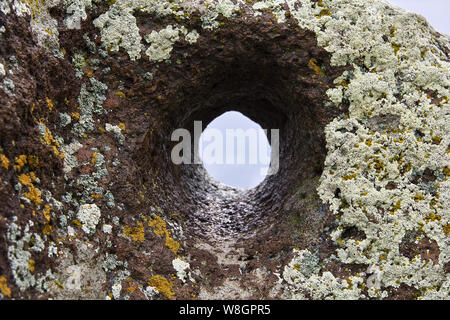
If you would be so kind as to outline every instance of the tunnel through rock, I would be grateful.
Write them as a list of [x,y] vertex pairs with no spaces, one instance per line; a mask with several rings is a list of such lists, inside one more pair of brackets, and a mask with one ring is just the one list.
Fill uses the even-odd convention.
[[[144,168],[152,168],[160,173],[159,178],[169,200],[160,205],[168,211],[181,212],[181,224],[186,227],[185,235],[212,240],[252,238],[270,225],[293,219],[307,224],[314,220],[320,221],[321,217],[317,213],[322,206],[316,194],[316,188],[321,174],[326,153],[324,134],[324,126],[345,110],[327,108],[325,91],[333,85],[333,81],[346,68],[331,68],[329,54],[318,47],[312,32],[301,30],[294,32],[286,27],[249,19],[233,23],[215,32],[210,32],[193,48],[188,49],[189,62],[181,70],[177,66],[161,65],[158,71],[164,78],[166,88],[159,88],[159,92],[167,93],[159,101],[163,116],[160,120],[158,137],[154,129],[148,134],[138,154]],[[268,177],[256,188],[248,190],[238,190],[210,180],[202,165],[174,165],[170,158],[170,151],[176,143],[171,141],[171,133],[178,128],[187,128],[194,137],[194,121],[202,121],[204,127],[217,116],[229,110],[238,111],[268,129],[279,129],[280,151],[280,162],[278,174]],[[177,48],[181,57],[184,49]]]
[[[314,299],[403,298],[445,299],[448,295],[448,169],[449,139],[445,121],[448,102],[449,38],[436,32],[423,18],[390,6],[384,1],[201,1],[182,0],[134,1],[5,1],[0,5],[0,200],[0,285],[3,296],[15,298],[152,298],[283,298]],[[280,170],[254,189],[239,193],[208,180],[201,166],[175,166],[171,161],[171,133],[178,128],[190,128],[196,119],[206,124],[232,105],[265,128],[280,128]],[[409,245],[422,236],[418,251]]]

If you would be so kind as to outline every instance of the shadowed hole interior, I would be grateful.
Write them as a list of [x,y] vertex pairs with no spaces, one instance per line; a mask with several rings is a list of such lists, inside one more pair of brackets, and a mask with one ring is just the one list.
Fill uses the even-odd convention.
[[[154,123],[152,131],[148,133],[136,155],[140,160],[143,182],[150,190],[153,184],[161,185],[158,195],[159,206],[166,212],[174,212],[173,218],[179,220],[187,237],[204,237],[210,239],[251,237],[261,229],[289,218],[292,212],[303,221],[318,219],[322,205],[316,191],[326,155],[324,128],[333,119],[342,114],[343,110],[326,106],[328,88],[334,86],[333,81],[346,68],[331,68],[329,54],[318,48],[312,35],[299,30],[299,34],[286,31],[286,36],[275,42],[265,36],[269,33],[257,31],[257,25],[252,25],[253,29],[219,31],[218,38],[232,37],[235,45],[226,47],[212,38],[192,55],[199,58],[196,63],[179,68],[168,64],[159,67],[159,72],[170,76],[166,91],[161,85],[160,92],[168,92],[160,101],[160,112],[154,115]],[[243,190],[233,188],[212,180],[201,164],[174,164],[171,160],[171,151],[178,142],[171,141],[171,134],[178,128],[186,128],[194,138],[194,121],[202,121],[203,129],[217,117],[228,111],[240,112],[266,129],[279,128],[279,169],[277,174],[268,176],[255,188]],[[142,98],[142,108],[145,108],[146,99]],[[319,65],[326,75],[318,71]],[[267,140],[271,141],[270,133]]]

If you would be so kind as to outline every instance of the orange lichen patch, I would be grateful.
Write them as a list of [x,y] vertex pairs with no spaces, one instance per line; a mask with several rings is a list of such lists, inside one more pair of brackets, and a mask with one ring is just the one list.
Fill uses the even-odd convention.
[[433,143],[439,145],[442,139],[442,138],[438,136],[436,136],[432,137],[432,139]]
[[155,287],[157,291],[165,296],[166,298],[171,299],[175,294],[175,293],[172,288],[173,288],[173,283],[165,278],[164,276],[160,275],[154,275],[148,280],[147,284],[150,286]]
[[9,287],[7,285],[7,280],[4,276],[0,276],[0,292],[1,292],[3,296],[5,296],[9,298],[11,297],[11,291]]
[[54,105],[52,101],[52,100],[47,97],[46,96],[46,100],[49,110],[52,111],[54,107]]
[[34,172],[30,172],[29,174],[22,173],[18,178],[20,183],[23,185],[28,187],[28,191],[23,194],[25,198],[26,198],[36,205],[40,205],[42,203],[42,199],[40,198],[41,192],[33,185],[32,181],[35,181],[36,179]]
[[40,6],[44,4],[45,2],[45,0],[21,0],[21,2],[27,4],[31,11],[31,13],[33,20],[37,18],[39,16]]
[[449,236],[450,234],[450,224],[448,224],[444,226],[443,229],[444,232],[446,236]]
[[43,122],[41,122],[39,123],[45,127],[45,130],[43,138],[42,136],[41,139],[42,143],[52,146],[53,152],[55,155],[61,158],[64,158],[64,154],[59,152],[58,148],[60,148],[60,144],[55,140],[50,130],[45,126]]
[[345,181],[353,179],[356,180],[357,178],[356,173],[352,173],[354,174],[347,175],[342,177],[343,180]]
[[79,220],[75,219],[71,221],[73,222],[71,223],[73,223],[81,228],[82,226],[82,224]]
[[323,77],[325,75],[318,64],[317,65],[317,60],[315,58],[311,58],[309,61],[308,66],[309,68],[313,69],[316,74]]
[[96,152],[93,153],[92,162],[91,160],[93,166],[94,165],[95,165],[98,155],[98,153]]
[[28,191],[23,194],[25,198],[26,198],[36,205],[40,205],[42,203],[42,199],[40,198],[41,192],[33,186],[31,186]]
[[122,91],[116,91],[115,94],[120,97],[124,99],[125,98],[126,98],[125,92],[124,94]]
[[80,119],[80,114],[77,112],[72,112],[71,115],[73,119],[78,120]]
[[15,163],[14,168],[16,171],[20,171],[25,165],[27,162],[27,156],[25,155],[21,155],[17,157],[15,157]]
[[399,50],[400,50],[400,46],[394,43],[392,43],[392,46],[394,50],[394,52],[396,55]]
[[39,164],[39,158],[37,156],[29,155],[28,157],[27,155],[27,159],[28,165],[32,168],[36,168]]
[[44,210],[43,209],[43,214],[46,220],[49,222],[51,218],[51,209],[49,205],[47,204],[46,203]]
[[52,226],[50,225],[46,225],[43,230],[43,232],[45,235],[49,235],[52,230]]
[[33,259],[29,259],[28,263],[28,267],[31,272],[34,272],[35,268],[35,261]]
[[325,8],[326,9],[322,9],[317,17],[318,18],[320,19],[321,17],[326,16],[331,16],[331,13],[329,9]]
[[125,236],[130,238],[137,242],[144,242],[145,240],[145,231],[144,226],[142,222],[137,222],[138,226],[136,227],[125,226],[124,229],[124,234]]
[[411,198],[416,202],[421,201],[419,200],[424,200],[424,196],[420,194],[417,194]]
[[170,236],[170,232],[168,231],[166,223],[162,218],[157,215],[154,215],[154,216],[150,218],[148,222],[148,226],[152,228],[153,232],[157,235],[161,237],[165,236],[165,244],[170,250],[176,254],[180,248],[180,244]]
[[19,182],[23,185],[28,186],[32,186],[32,180],[36,180],[36,178],[33,172],[29,174],[22,173],[22,174],[18,176]]
[[166,247],[170,249],[170,250],[176,254],[180,248],[180,244],[177,241],[170,237],[166,236],[166,240],[165,243]]
[[398,200],[396,204],[393,206],[391,212],[390,210],[390,214],[395,214],[396,211],[400,209],[401,209],[401,200]]
[[122,131],[125,131],[126,127],[127,126],[123,123],[119,123],[118,126]]
[[1,166],[6,169],[10,168],[9,167],[10,162],[8,158],[3,154],[0,154],[0,156]]

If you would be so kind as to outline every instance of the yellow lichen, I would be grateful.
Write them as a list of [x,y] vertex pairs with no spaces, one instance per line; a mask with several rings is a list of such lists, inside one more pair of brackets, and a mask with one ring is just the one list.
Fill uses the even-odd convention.
[[37,156],[29,155],[28,157],[27,155],[27,159],[28,165],[32,168],[36,168],[39,164],[39,158]]
[[31,11],[31,15],[33,20],[35,20],[39,15],[40,10],[40,6],[44,4],[45,2],[45,0],[21,0],[21,2],[27,4]]
[[42,203],[42,199],[40,198],[41,192],[33,185],[32,181],[36,181],[36,176],[32,171],[28,174],[22,173],[18,178],[20,183],[23,185],[28,187],[28,191],[23,194],[25,198],[26,198],[36,205],[40,205]]
[[97,161],[98,153],[96,152],[93,153],[92,161],[92,165],[95,165],[96,161]]
[[116,91],[115,94],[124,99],[125,98],[126,98],[125,92],[124,94],[122,91]]
[[154,275],[148,280],[147,284],[150,286],[154,287],[159,293],[163,294],[166,298],[170,299],[176,294],[173,290],[173,283],[165,278],[164,276],[160,275]]
[[317,60],[314,58],[312,58],[309,60],[308,67],[314,70],[316,74],[323,77],[325,75],[318,64],[317,65]]
[[47,97],[46,96],[46,100],[49,110],[52,111],[54,107],[54,105],[52,101],[52,100]]
[[180,246],[179,242],[178,242],[172,238],[168,236],[166,236],[165,245],[168,248],[173,252],[176,254],[180,248]]
[[77,219],[73,219],[72,222],[73,223],[79,227],[81,228],[82,227],[82,223],[78,220]]
[[154,216],[150,218],[148,222],[148,226],[152,228],[154,233],[159,236],[161,237],[165,236],[165,245],[170,249],[176,254],[180,248],[180,244],[170,236],[170,232],[168,231],[166,223],[162,218],[157,215],[154,215]]
[[45,235],[49,235],[50,234],[52,230],[52,226],[50,225],[46,225],[43,230],[43,232]]
[[450,234],[450,224],[448,224],[444,226],[443,229],[444,232],[446,236],[449,236]]
[[323,9],[322,9],[317,17],[318,18],[320,19],[321,17],[326,16],[331,16],[331,13],[329,9],[325,8]]
[[3,154],[0,154],[1,166],[6,169],[10,168],[9,167],[10,162],[8,158]]
[[11,297],[11,291],[9,287],[7,285],[7,280],[4,276],[0,276],[0,292],[1,292],[3,296],[5,296],[9,298]]
[[354,174],[347,175],[342,177],[343,180],[345,181],[353,179],[356,180],[357,176],[356,177],[356,173],[352,173]]
[[420,194],[417,194],[411,198],[416,202],[417,202],[424,199],[424,196]]
[[449,167],[445,167],[443,171],[446,176],[450,176],[450,168]]
[[124,235],[132,239],[137,242],[144,242],[145,240],[145,231],[144,226],[142,222],[137,222],[138,226],[136,227],[125,226],[124,229]]
[[27,162],[27,156],[25,155],[21,155],[17,157],[15,157],[15,163],[14,168],[16,171],[20,171],[25,165]]
[[46,203],[44,210],[43,209],[43,214],[46,220],[49,222],[51,218],[51,209],[49,205],[47,204]]
[[400,50],[400,46],[394,43],[392,43],[392,46],[394,50],[394,52],[396,55],[399,50]]
[[72,118],[76,120],[80,120],[80,114],[77,112],[72,112],[71,114]]
[[35,268],[35,261],[33,259],[29,259],[28,264],[29,270],[32,272],[34,272]]

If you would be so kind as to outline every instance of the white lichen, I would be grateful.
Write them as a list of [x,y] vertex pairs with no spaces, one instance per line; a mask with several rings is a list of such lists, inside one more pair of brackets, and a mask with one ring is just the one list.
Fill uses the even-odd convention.
[[85,205],[81,205],[77,213],[77,217],[78,219],[82,224],[82,230],[87,233],[89,234],[94,232],[101,216],[101,214],[100,210],[97,206],[96,204],[83,204]]
[[179,40],[179,34],[180,30],[178,28],[174,28],[172,25],[168,25],[165,29],[160,30],[159,32],[153,31],[145,37],[146,42],[150,44],[150,47],[146,50],[146,54],[152,62],[153,61],[160,62],[170,58],[170,54],[173,49],[173,44]]
[[87,18],[86,10],[91,8],[93,0],[64,0],[63,5],[66,10],[67,15],[68,14],[64,20],[64,23],[68,29],[80,29],[81,25],[81,22]]
[[114,133],[114,135],[119,144],[123,144],[123,143],[125,139],[124,135],[122,134],[122,130],[119,126],[115,125],[112,125],[108,123],[106,123],[105,127],[105,131]]
[[131,60],[135,60],[140,58],[143,47],[141,43],[141,37],[136,23],[136,19],[133,15],[134,8],[127,3],[127,1],[117,1],[110,7],[109,11],[101,15],[93,22],[95,26],[101,30],[100,32],[102,39],[103,46],[109,51],[119,51],[119,48],[123,48],[128,54]]
[[186,282],[186,281],[189,277],[191,281],[193,280],[188,271],[190,267],[190,264],[186,262],[179,258],[177,258],[173,260],[172,263],[173,268],[177,271],[177,277],[184,282]]

